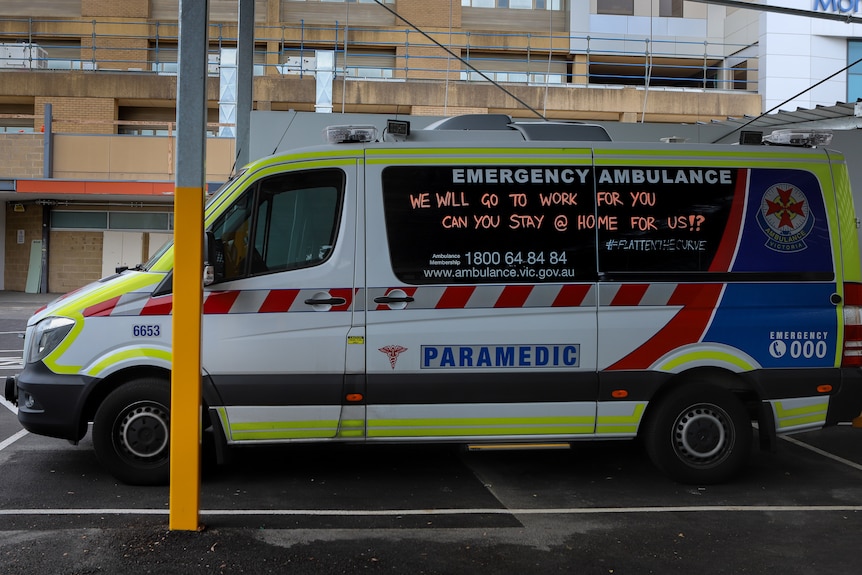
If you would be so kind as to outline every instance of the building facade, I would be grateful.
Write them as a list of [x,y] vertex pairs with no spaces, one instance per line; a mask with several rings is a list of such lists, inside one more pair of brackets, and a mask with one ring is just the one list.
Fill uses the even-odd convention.
[[[748,10],[713,3],[672,0],[255,0],[253,103],[254,110],[443,116],[464,113],[505,113],[513,116],[612,122],[706,123],[731,117],[755,116],[847,64],[857,49],[853,34],[858,26]],[[141,262],[171,234],[177,77],[179,0],[3,0],[0,9],[0,199],[4,201],[2,279],[4,289],[63,292],[98,278],[116,266]],[[232,109],[222,72],[237,43],[237,1],[210,0],[207,181],[217,186],[233,169]],[[853,71],[837,75],[786,106],[811,106],[845,100],[857,84]],[[781,5],[820,5],[820,12],[846,7],[841,0],[782,0]]]

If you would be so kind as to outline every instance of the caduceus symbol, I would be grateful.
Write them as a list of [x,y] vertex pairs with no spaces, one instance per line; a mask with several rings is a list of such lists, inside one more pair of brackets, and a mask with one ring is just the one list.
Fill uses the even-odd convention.
[[399,345],[389,345],[378,349],[388,356],[392,368],[394,371],[398,356],[398,355],[409,349]]

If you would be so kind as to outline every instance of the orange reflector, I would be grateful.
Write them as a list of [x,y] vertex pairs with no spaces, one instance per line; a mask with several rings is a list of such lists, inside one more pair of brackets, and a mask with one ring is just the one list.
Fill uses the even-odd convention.
[[352,394],[347,394],[346,399],[349,402],[359,402],[363,400],[364,398],[362,394],[358,393],[350,393]]
[[828,384],[824,384],[817,387],[817,391],[820,393],[828,393],[832,391],[833,390],[833,386]]
[[613,398],[617,398],[619,399],[626,398],[628,395],[628,391],[623,389],[617,389],[619,390],[614,390],[611,394]]

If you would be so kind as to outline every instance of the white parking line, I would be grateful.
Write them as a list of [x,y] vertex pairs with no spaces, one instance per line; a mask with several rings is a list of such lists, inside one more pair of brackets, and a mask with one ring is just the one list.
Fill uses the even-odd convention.
[[[330,509],[326,510],[304,509],[251,509],[247,510],[227,509],[201,509],[199,514],[213,516],[332,516],[347,517],[471,515],[586,515],[632,513],[757,512],[862,512],[862,505],[802,505],[796,506],[774,505],[762,505],[740,506],[677,506],[566,508],[531,509],[479,508],[451,509],[418,509],[362,510]],[[39,516],[64,515],[168,515],[170,511],[166,509],[118,509],[114,508],[92,509],[80,509],[0,509],[0,516],[24,515]]]
[[0,396],[0,405],[7,408],[8,409],[13,413],[17,415],[18,411],[17,407],[6,401],[4,397]]
[[23,429],[12,436],[5,440],[0,443],[0,451],[2,451],[7,447],[11,445],[20,439],[28,435],[28,431]]
[[862,471],[862,465],[830,453],[786,435],[782,435],[781,438],[793,444],[840,463],[857,470]]

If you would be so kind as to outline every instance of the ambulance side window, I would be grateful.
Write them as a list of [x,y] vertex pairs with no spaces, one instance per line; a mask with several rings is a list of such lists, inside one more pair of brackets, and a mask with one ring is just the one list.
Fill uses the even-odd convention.
[[224,281],[250,276],[318,265],[329,258],[335,244],[344,190],[344,173],[336,169],[327,169],[280,174],[256,182],[214,224],[212,229],[224,255],[224,264],[217,272],[217,280]]

